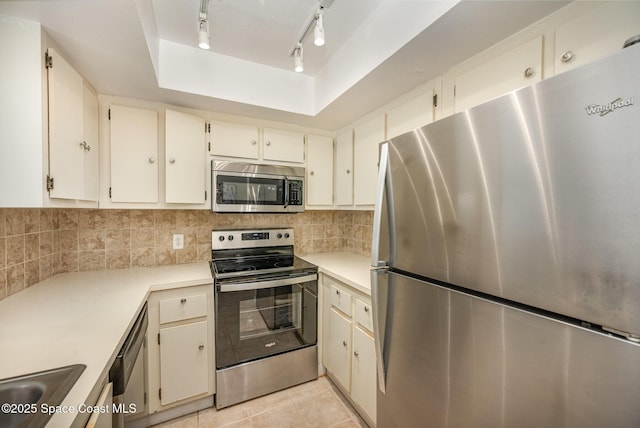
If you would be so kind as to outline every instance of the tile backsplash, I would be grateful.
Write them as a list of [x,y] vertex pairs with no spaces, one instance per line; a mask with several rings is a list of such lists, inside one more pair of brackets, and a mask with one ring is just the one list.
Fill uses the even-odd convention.
[[[298,255],[330,251],[348,251],[369,257],[373,215],[371,211],[308,211],[298,214],[218,214],[197,210],[109,210],[86,209],[0,209],[0,300],[59,273],[187,263],[210,260],[211,230],[228,228],[293,227],[295,231],[295,250]],[[175,233],[184,234],[184,250],[172,250],[172,238]]]

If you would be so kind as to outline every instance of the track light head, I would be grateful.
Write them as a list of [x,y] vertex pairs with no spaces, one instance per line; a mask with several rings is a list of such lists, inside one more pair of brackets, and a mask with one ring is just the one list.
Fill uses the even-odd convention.
[[323,46],[325,43],[325,33],[323,25],[323,9],[324,8],[320,7],[316,15],[316,19],[314,31],[314,44],[317,46]]
[[303,51],[302,44],[298,43],[294,51],[294,71],[299,73],[304,71],[303,58]]
[[201,0],[201,4],[199,13],[198,30],[198,47],[206,50],[210,49],[209,35],[208,14],[208,6],[209,0]]

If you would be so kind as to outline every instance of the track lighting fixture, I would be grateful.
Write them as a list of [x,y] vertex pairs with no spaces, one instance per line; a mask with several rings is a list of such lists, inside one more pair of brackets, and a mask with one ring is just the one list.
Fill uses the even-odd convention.
[[198,46],[202,49],[206,50],[210,49],[209,36],[208,8],[209,0],[201,0],[200,12],[199,12],[198,35]]
[[324,9],[331,6],[335,0],[319,0],[318,7],[311,17],[305,29],[289,55],[294,58],[294,70],[297,72],[303,72],[302,45],[305,39],[313,28],[314,38],[314,44],[317,46],[323,46],[325,43],[325,34],[323,22],[323,15]]
[[317,46],[323,46],[325,43],[325,34],[323,24],[323,8],[319,6],[316,16],[316,21],[314,31],[314,44]]
[[303,58],[303,50],[302,45],[301,43],[297,43],[296,47],[293,54],[294,60],[294,71],[296,72],[300,72],[304,71]]

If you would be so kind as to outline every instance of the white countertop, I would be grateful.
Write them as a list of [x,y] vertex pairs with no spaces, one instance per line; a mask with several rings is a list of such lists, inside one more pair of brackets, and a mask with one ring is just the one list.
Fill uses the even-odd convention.
[[[21,292],[0,301],[0,379],[12,377],[74,364],[85,364],[86,368],[61,405],[76,407],[87,401],[97,383],[107,373],[129,330],[150,292],[171,288],[212,283],[211,273],[207,263],[192,264],[93,272],[82,272],[61,274],[26,289]],[[46,426],[51,427],[70,427],[78,413],[55,413]]]
[[370,281],[371,259],[367,257],[345,252],[330,252],[328,253],[320,253],[300,256],[305,260],[318,266],[320,273],[325,273],[367,295],[371,295]]

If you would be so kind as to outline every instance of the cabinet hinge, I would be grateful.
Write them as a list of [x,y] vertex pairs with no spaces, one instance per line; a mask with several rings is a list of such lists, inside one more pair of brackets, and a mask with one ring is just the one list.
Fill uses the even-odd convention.
[[438,95],[436,94],[434,94],[432,99],[433,101],[433,107],[437,107],[438,103]]
[[48,52],[45,52],[45,68],[48,69],[53,67],[53,57],[48,54]]
[[206,190],[205,191],[205,202],[207,200],[208,194]]
[[161,401],[162,397],[161,392],[161,388],[159,388],[158,395],[158,396]]
[[160,333],[158,333],[157,336],[157,342],[159,346],[160,344]]
[[453,92],[454,98],[456,95],[456,87],[454,84]]
[[46,181],[46,185],[47,191],[50,191],[54,189],[54,178],[47,175]]
[[211,142],[209,142],[208,145],[208,151],[211,151]]
[[109,187],[109,198],[112,198],[112,187]]
[[108,120],[111,120],[111,109],[108,109]]
[[146,406],[147,402],[147,392],[144,392],[143,397],[143,402]]

